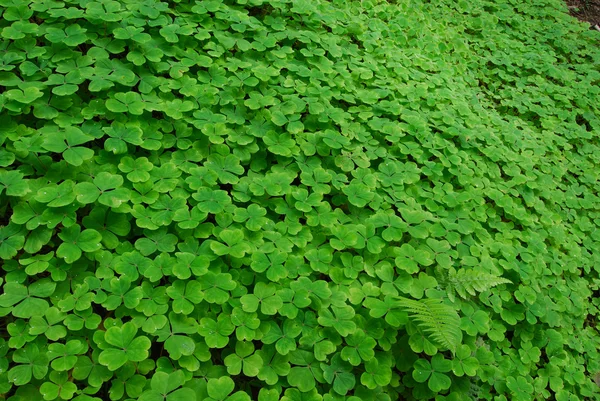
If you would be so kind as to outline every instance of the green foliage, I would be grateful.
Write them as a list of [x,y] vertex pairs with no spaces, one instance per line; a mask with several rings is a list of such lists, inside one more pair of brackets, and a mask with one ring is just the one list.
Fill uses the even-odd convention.
[[600,244],[598,62],[598,34],[569,17],[562,0],[427,1],[341,0],[51,1],[0,0],[0,400],[285,401],[600,400],[600,336],[598,332]]
[[448,294],[450,299],[454,301],[454,292],[458,293],[463,298],[467,298],[467,294],[474,296],[479,292],[486,291],[498,285],[512,283],[510,280],[487,273],[482,271],[478,271],[474,269],[461,269],[457,271],[453,268],[449,268],[447,279],[448,285]]
[[443,347],[454,353],[461,341],[460,318],[456,311],[452,306],[441,303],[439,300],[433,299],[414,300],[405,298],[399,299],[399,306],[409,312],[412,319],[416,321],[419,327],[435,341]]

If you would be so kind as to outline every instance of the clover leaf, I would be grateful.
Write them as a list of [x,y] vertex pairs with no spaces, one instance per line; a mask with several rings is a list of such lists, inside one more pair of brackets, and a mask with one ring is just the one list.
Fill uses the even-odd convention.
[[210,303],[223,304],[230,298],[229,292],[235,289],[237,285],[235,281],[232,280],[232,276],[227,273],[219,273],[217,274],[209,271],[208,273],[202,276],[202,280],[201,282],[205,300]]
[[420,383],[426,382],[431,391],[438,392],[448,389],[451,384],[450,378],[445,374],[451,370],[451,361],[445,360],[441,354],[437,354],[432,358],[431,362],[425,359],[419,359],[414,363],[413,378]]
[[188,281],[187,284],[183,281],[178,280],[173,283],[173,285],[167,288],[166,293],[174,300],[172,308],[175,313],[181,313],[188,315],[192,313],[195,305],[199,304],[204,298],[204,294],[202,290],[202,285],[197,281]]
[[48,358],[51,362],[51,366],[54,370],[59,372],[71,370],[76,364],[78,359],[77,355],[86,353],[88,346],[80,340],[74,340],[76,339],[65,342],[65,344],[55,343],[49,345],[47,354]]
[[296,365],[291,368],[288,374],[287,378],[290,385],[297,388],[300,392],[305,393],[311,391],[316,385],[315,376],[319,377],[322,373],[312,364],[315,362],[314,356],[310,353],[306,351],[296,350],[290,354],[290,360],[291,364]]
[[203,336],[207,345],[211,348],[223,348],[229,343],[229,335],[235,331],[235,327],[231,321],[231,318],[225,315],[220,315],[216,320],[209,318],[202,318],[198,330],[199,334]]
[[44,352],[40,352],[39,348],[35,343],[31,343],[22,348],[15,350],[13,357],[13,361],[18,364],[8,371],[8,381],[16,385],[20,386],[30,382],[34,378],[39,380],[45,377],[49,368],[49,362]]
[[277,313],[278,309],[282,307],[283,303],[278,295],[276,295],[276,287],[271,285],[270,286],[263,283],[257,283],[254,289],[254,293],[245,295],[240,298],[240,302],[242,303],[242,308],[247,312],[255,312],[260,306],[261,313],[268,315],[273,315]]
[[98,207],[92,210],[89,215],[82,219],[83,225],[85,228],[97,230],[102,235],[102,242],[107,248],[112,249],[116,248],[119,244],[119,236],[122,237],[126,236],[131,231],[131,225],[125,216],[122,214],[115,213],[105,208]]
[[339,354],[336,354],[331,360],[331,365],[321,364],[323,371],[323,376],[327,382],[333,384],[333,390],[340,395],[344,395],[354,388],[356,381],[355,377],[349,364],[343,362]]
[[390,383],[392,376],[391,369],[384,365],[379,363],[376,359],[372,359],[365,363],[366,370],[361,376],[360,380],[363,385],[370,389],[374,389],[380,386],[384,386]]
[[261,273],[266,271],[267,278],[272,281],[277,281],[288,276],[283,263],[287,260],[287,254],[274,248],[273,252],[267,253],[253,253],[251,258],[252,260],[250,267],[256,272]]
[[235,353],[228,356],[224,359],[224,363],[227,368],[228,373],[235,376],[241,372],[246,376],[250,377],[257,376],[263,364],[262,358],[258,354],[254,353],[254,347],[252,342],[237,341],[235,348]]
[[[200,349],[200,343],[196,343],[189,335],[198,332],[198,326],[195,320],[184,315],[171,312],[166,316],[157,316],[158,328],[154,324],[150,325],[157,336],[158,341],[164,342],[164,347],[168,352],[171,358],[175,360],[179,360],[183,357],[193,355],[197,348]],[[152,320],[146,321],[152,323]]]
[[[127,152],[127,143],[138,146],[143,144],[143,132],[141,128],[135,124],[125,124],[114,121],[109,128],[108,126],[102,129],[110,138],[106,139],[104,143],[104,149],[112,152],[115,154],[123,154]],[[133,159],[126,157],[120,162],[125,166],[130,166],[130,171],[125,171],[120,167],[118,168],[122,171],[130,173],[133,171]],[[141,171],[150,171],[152,166],[149,169],[146,163]],[[146,177],[144,180],[132,181],[135,182],[145,181],[150,177]],[[137,160],[143,161],[146,158],[141,158]]]
[[516,377],[510,376],[507,379],[506,384],[509,389],[516,400],[524,400],[530,398],[533,391],[533,386],[529,383],[525,377],[521,376]]
[[341,358],[354,366],[358,366],[362,360],[367,361],[371,360],[375,356],[374,349],[377,343],[374,339],[359,331],[347,337],[346,342],[347,346],[343,348],[340,354]]
[[351,306],[340,307],[332,306],[331,311],[327,309],[319,311],[319,317],[318,319],[319,323],[326,327],[333,327],[341,335],[345,337],[354,332],[356,328],[356,324],[352,320],[355,314],[354,310]]
[[59,236],[63,241],[59,246],[56,252],[57,257],[64,259],[66,263],[72,263],[76,261],[81,257],[83,252],[94,252],[102,248],[101,242],[102,237],[98,231],[91,229],[87,229],[82,231],[80,225],[73,225],[62,230],[59,234]]
[[31,317],[29,324],[30,325],[29,334],[35,335],[44,334],[49,339],[55,341],[65,337],[67,335],[67,331],[64,325],[60,324],[66,318],[66,314],[62,313],[57,307],[50,307],[45,311],[44,317],[36,316]]
[[6,260],[13,258],[23,247],[25,242],[24,232],[20,226],[12,223],[10,223],[6,226],[0,227],[0,258]]
[[76,196],[74,191],[75,185],[72,180],[65,180],[60,184],[47,186],[39,189],[34,199],[39,202],[48,204],[47,206],[56,208],[66,206],[70,204],[75,200]]
[[207,385],[207,392],[210,400],[219,401],[249,401],[250,399],[249,395],[243,391],[239,391],[235,393],[231,394],[235,387],[235,383],[230,377],[224,376],[222,377],[209,379]]
[[44,135],[44,142],[42,146],[47,150],[56,153],[61,153],[65,161],[70,164],[75,166],[79,166],[94,156],[94,151],[87,147],[80,146],[94,139],[76,127],[68,126],[63,129],[56,127],[50,127],[45,130]]
[[242,230],[236,229],[227,229],[222,231],[219,235],[220,238],[224,243],[214,241],[209,244],[211,248],[218,256],[226,255],[230,255],[234,257],[240,258],[249,252],[250,248],[244,240],[244,234]]
[[120,92],[115,94],[114,97],[107,99],[105,105],[108,110],[117,113],[129,113],[133,115],[142,115],[146,107],[139,93],[129,91],[131,92]]
[[171,373],[161,372],[156,372],[152,377],[150,382],[151,388],[143,393],[138,400],[148,401],[167,400],[167,401],[186,400],[196,401],[196,393],[191,389],[186,387],[182,387],[185,382],[185,376],[183,371],[179,370]]
[[143,33],[144,30],[145,29],[131,26],[127,26],[124,28],[116,28],[113,32],[114,37],[117,39],[128,40],[132,40],[139,43],[145,43],[151,40],[151,35],[147,34],[148,33]]
[[133,323],[126,323],[119,327],[111,327],[105,331],[104,338],[109,347],[101,352],[98,360],[102,365],[107,366],[110,371],[115,371],[129,361],[136,362],[140,362],[144,360],[148,357],[151,344],[150,340],[144,336],[136,336],[138,330]]
[[86,79],[77,71],[72,71],[65,75],[59,74],[53,74],[48,77],[46,84],[55,86],[52,89],[52,93],[59,96],[68,96],[76,93],[79,88],[78,85],[82,83]]
[[119,207],[122,203],[128,200],[128,192],[125,188],[121,188],[124,181],[122,176],[108,173],[109,172],[101,172],[94,178],[92,183],[86,182],[79,183],[75,188],[75,192],[77,195],[77,201],[84,204],[92,203],[96,201],[104,205],[115,208]]
[[86,29],[77,24],[73,24],[64,29],[53,28],[49,28],[46,32],[45,36],[50,42],[55,43],[59,43],[61,42],[69,46],[73,47],[79,45],[87,40]]
[[198,203],[196,207],[201,211],[206,213],[217,214],[223,212],[228,205],[231,204],[231,199],[225,191],[219,190],[212,190],[206,187],[203,187],[198,189],[196,193],[192,194],[192,196]]
[[24,176],[21,172],[17,171],[0,171],[0,196],[4,192],[9,196],[13,196],[22,197],[30,191],[29,186],[27,180],[23,180]]
[[44,382],[40,387],[39,391],[43,396],[45,400],[52,400],[58,398],[59,396],[63,399],[71,399],[77,390],[77,385],[67,379],[70,377],[62,372],[55,371],[50,374],[50,381]]
[[24,104],[28,104],[32,103],[36,100],[44,96],[44,93],[37,87],[29,87],[22,90],[20,89],[13,89],[7,90],[4,94],[5,98],[9,100],[14,100],[17,102]]
[[135,243],[135,248],[139,250],[142,255],[147,256],[152,254],[157,251],[164,252],[173,252],[177,241],[177,237],[166,230],[168,229],[161,229],[154,231],[150,231],[146,229],[144,232],[146,236],[137,240]]
[[122,303],[126,307],[132,309],[136,308],[139,304],[143,296],[143,290],[139,287],[131,288],[131,280],[126,277],[117,277],[111,279],[108,282],[108,289],[110,293],[102,303],[102,306],[108,310],[116,310]]
[[283,330],[275,323],[271,321],[270,327],[263,339],[264,344],[270,344],[275,343],[275,348],[279,354],[286,355],[290,352],[296,350],[297,346],[295,338],[301,334],[302,329],[294,320],[285,320],[283,324]]
[[274,385],[279,379],[279,377],[288,375],[290,371],[289,356],[284,356],[276,352],[275,348],[271,346],[269,347],[264,347],[256,353],[263,359],[263,364],[258,375],[258,379],[264,380],[267,384]]
[[17,317],[26,318],[30,318],[34,316],[43,316],[48,309],[49,305],[45,299],[53,294],[56,288],[56,284],[48,279],[41,279],[27,286],[21,284],[9,282],[5,283],[3,289],[3,293],[0,297],[0,307],[12,307],[12,314]]

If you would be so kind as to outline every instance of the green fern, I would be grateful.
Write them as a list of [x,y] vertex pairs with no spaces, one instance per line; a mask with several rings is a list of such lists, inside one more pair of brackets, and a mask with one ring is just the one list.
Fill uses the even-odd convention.
[[455,291],[462,299],[466,299],[468,294],[475,296],[478,292],[482,292],[501,284],[512,283],[510,280],[485,272],[474,269],[463,269],[456,271],[453,267],[448,272],[446,280],[448,285],[448,296],[451,301],[454,301],[454,295]]
[[453,307],[443,303],[438,299],[431,299],[415,300],[399,297],[399,305],[410,314],[411,318],[416,321],[418,326],[433,340],[440,345],[454,352],[461,341],[462,335],[460,328],[460,317]]

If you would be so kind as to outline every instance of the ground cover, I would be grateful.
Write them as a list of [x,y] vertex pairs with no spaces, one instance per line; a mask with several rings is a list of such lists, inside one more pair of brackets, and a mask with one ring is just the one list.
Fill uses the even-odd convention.
[[0,334],[0,398],[11,400],[201,400],[228,401],[545,400],[600,400],[598,309],[600,258],[599,33],[569,15],[563,0],[383,1],[252,0],[222,1],[0,0]]

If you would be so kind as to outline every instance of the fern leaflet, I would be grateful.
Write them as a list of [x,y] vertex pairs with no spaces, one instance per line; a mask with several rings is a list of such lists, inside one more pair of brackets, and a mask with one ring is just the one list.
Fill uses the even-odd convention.
[[447,278],[449,298],[454,301],[454,292],[458,293],[463,299],[467,299],[467,294],[474,296],[479,292],[482,292],[501,284],[512,283],[510,280],[485,272],[474,269],[462,269],[457,271],[453,268],[449,270]]
[[419,327],[433,340],[440,345],[454,352],[461,341],[462,335],[460,328],[460,318],[457,312],[452,306],[442,303],[442,301],[437,299],[431,299],[415,300],[399,297],[399,303],[401,307],[409,313],[411,318],[416,321]]

